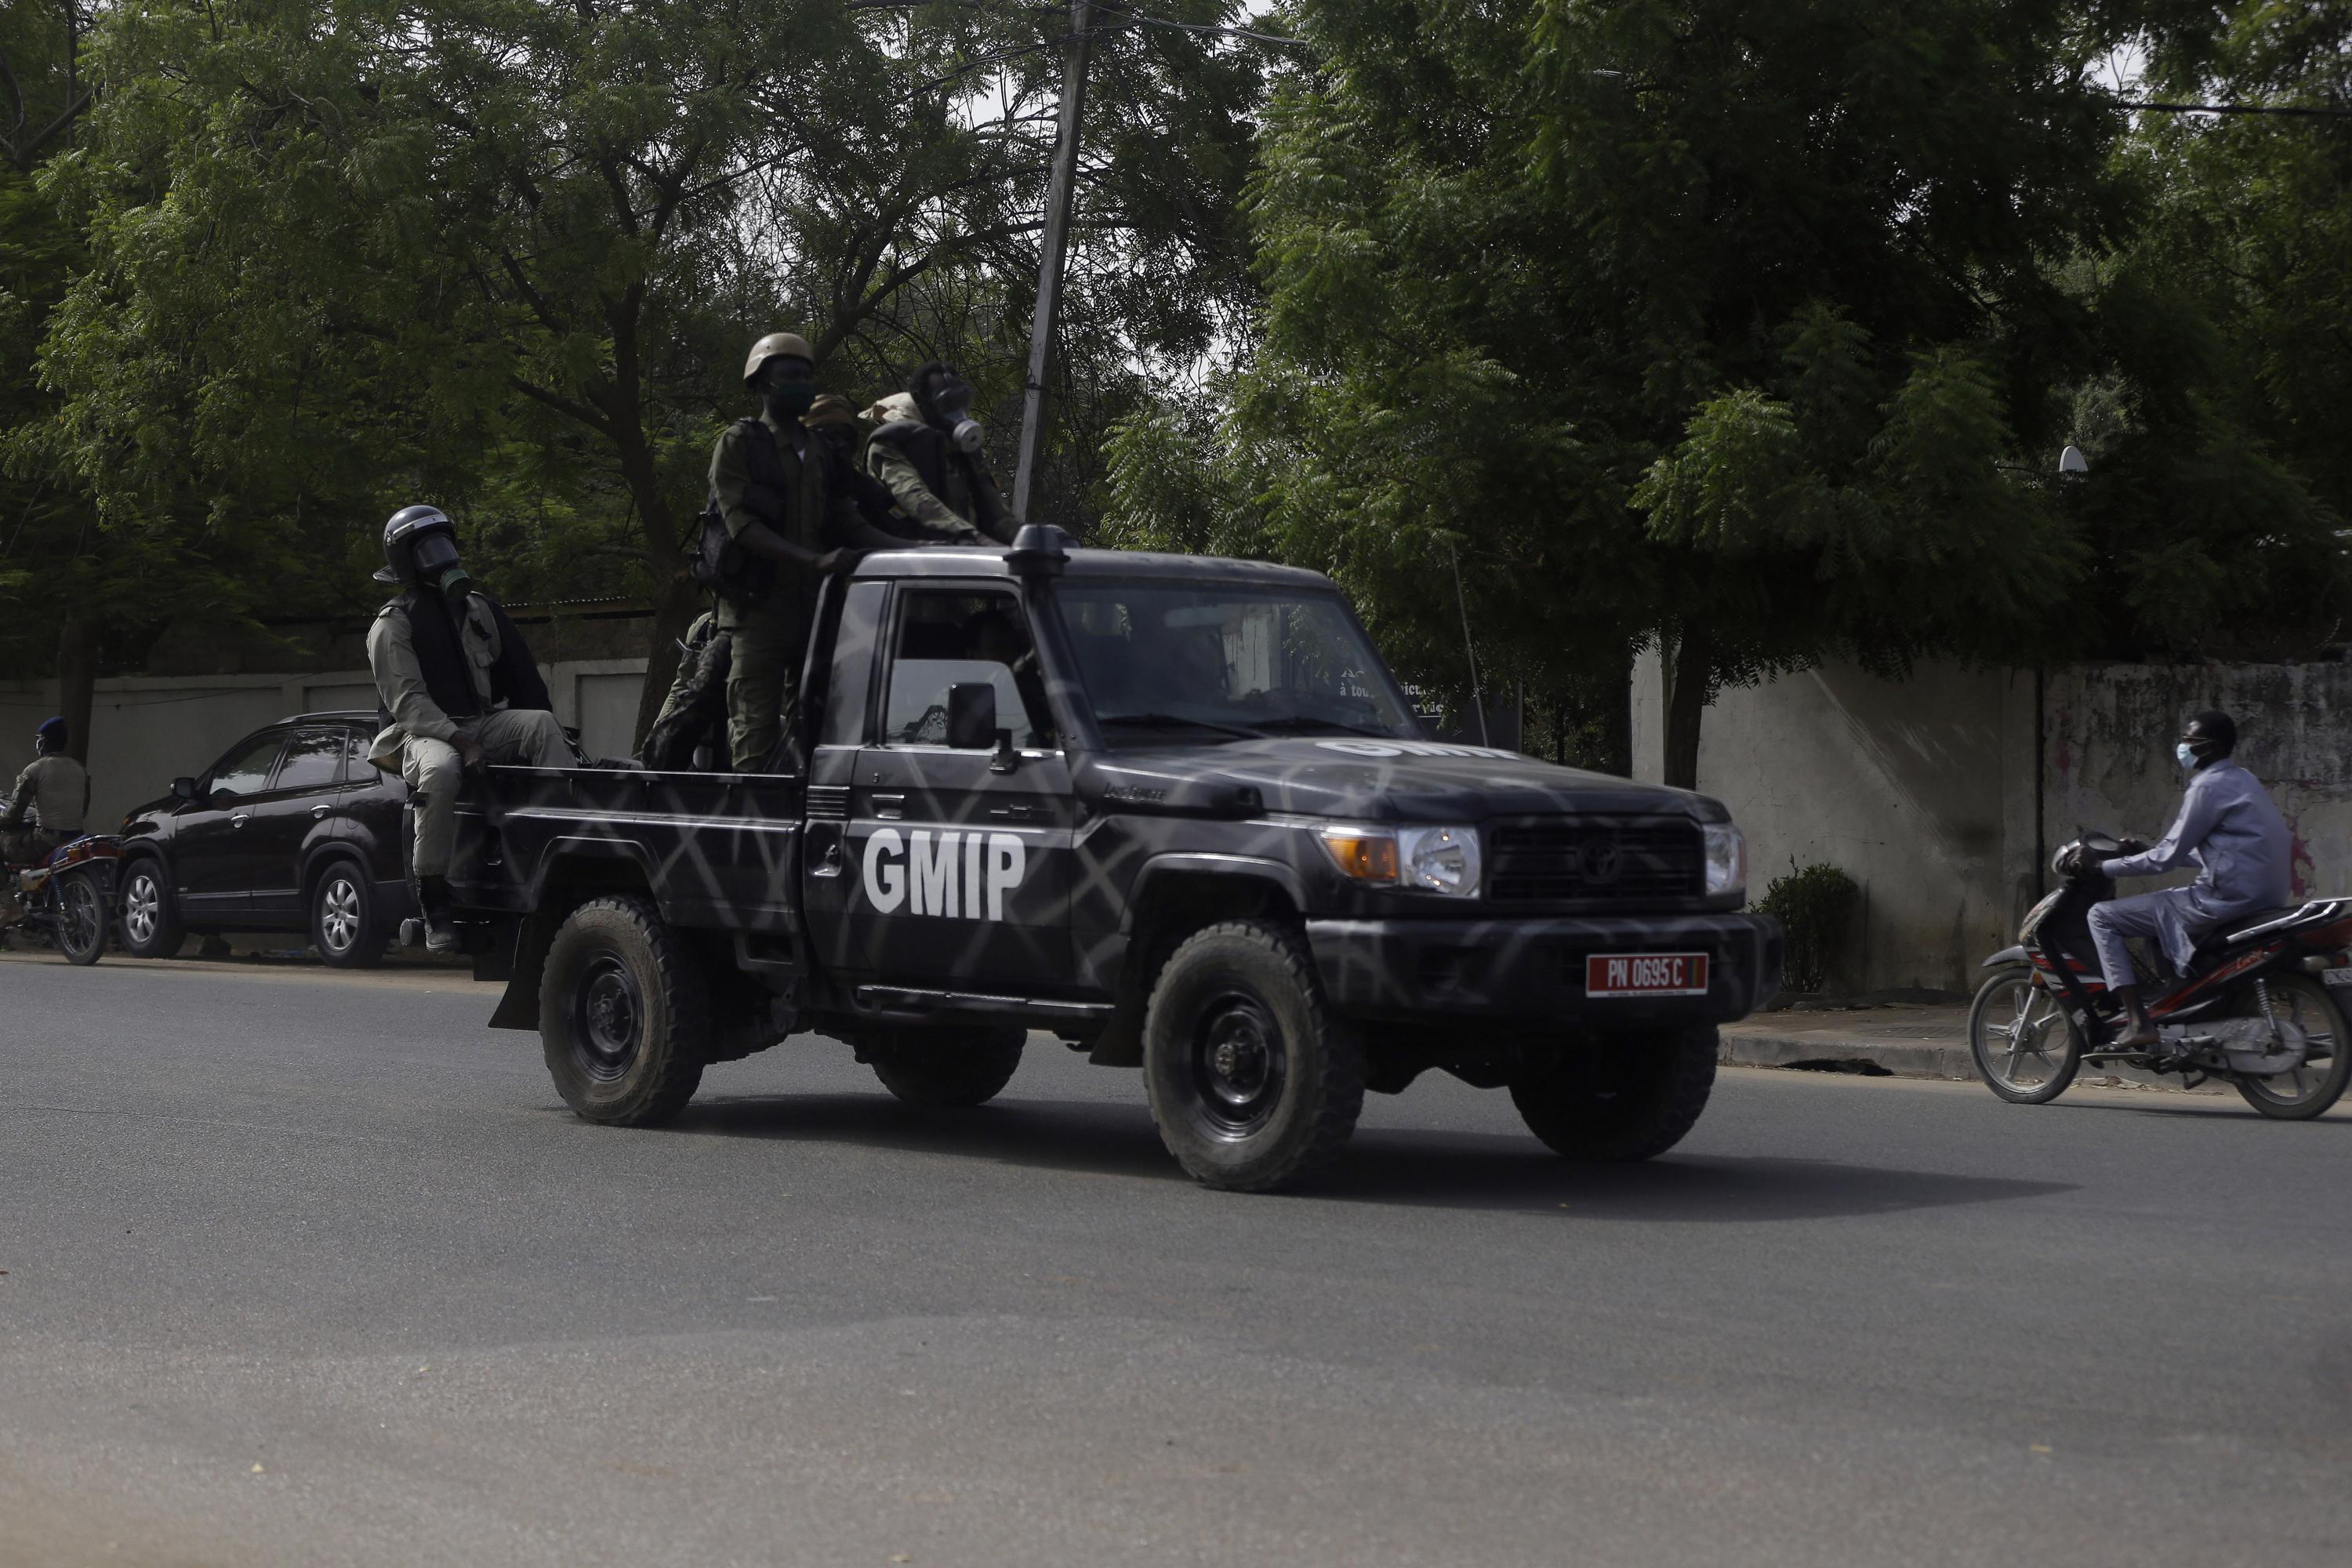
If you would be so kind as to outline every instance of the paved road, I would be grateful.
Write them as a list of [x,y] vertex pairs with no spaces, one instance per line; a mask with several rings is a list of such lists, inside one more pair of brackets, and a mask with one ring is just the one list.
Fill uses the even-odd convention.
[[1159,1150],[1135,1080],[1040,1043],[1003,1101],[978,1113],[914,1113],[823,1041],[714,1070],[685,1122],[659,1133],[596,1130],[561,1109],[528,1037],[482,1031],[491,995],[457,981],[107,963],[89,972],[37,958],[0,964],[0,1563],[634,1564],[1465,1563],[2331,1563],[2352,1562],[2352,1118],[2277,1126],[2207,1098],[2088,1091],[2043,1110],[2011,1108],[1968,1086],[1727,1070],[1700,1131],[1671,1159],[1630,1171],[1568,1168],[1520,1132],[1504,1099],[1439,1081],[1373,1104],[1344,1168],[1300,1196],[1220,1196],[1182,1180]]

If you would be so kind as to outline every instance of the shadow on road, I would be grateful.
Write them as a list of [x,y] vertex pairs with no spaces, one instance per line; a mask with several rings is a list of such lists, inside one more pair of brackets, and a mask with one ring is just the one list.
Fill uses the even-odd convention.
[[[1557,1213],[1565,1205],[1579,1218],[1660,1223],[1747,1223],[1853,1216],[2030,1198],[2074,1189],[2072,1184],[1923,1172],[1799,1159],[1674,1154],[1642,1165],[1592,1166],[1564,1162],[1528,1138],[1455,1131],[1380,1129],[1361,1131],[1334,1165],[1297,1190],[1298,1198],[1479,1211]],[[895,1150],[992,1160],[1033,1168],[1178,1183],[1188,1180],[1164,1151],[1142,1107],[1002,1100],[978,1110],[926,1111],[876,1096],[823,1094],[697,1100],[674,1125],[677,1131]]]

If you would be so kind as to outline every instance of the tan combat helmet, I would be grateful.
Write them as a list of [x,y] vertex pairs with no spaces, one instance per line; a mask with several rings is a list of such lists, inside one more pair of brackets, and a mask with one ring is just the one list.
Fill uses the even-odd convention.
[[807,342],[798,334],[788,332],[774,332],[762,337],[751,348],[745,365],[743,379],[747,387],[754,386],[761,369],[769,360],[780,357],[797,357],[814,363],[814,354]]

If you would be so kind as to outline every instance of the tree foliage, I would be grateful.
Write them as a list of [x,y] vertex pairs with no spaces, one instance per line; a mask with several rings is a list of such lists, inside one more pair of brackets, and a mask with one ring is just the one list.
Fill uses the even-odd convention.
[[[2156,174],[2098,74],[2118,44],[2156,38],[2186,61],[2200,14],[2185,6],[1930,0],[1895,9],[1858,0],[1553,0],[1503,11],[1468,0],[1300,0],[1292,12],[1318,58],[1273,104],[1249,197],[1267,307],[1217,417],[1188,406],[1130,422],[1115,443],[1116,515],[1132,538],[1238,541],[1336,572],[1420,676],[1458,689],[1465,674],[1449,574],[1458,560],[1486,662],[1557,692],[1652,642],[1669,651],[1668,776],[1695,775],[1698,713],[1716,687],[1839,655],[1893,671],[1927,652],[2015,662],[2208,637],[2290,596],[2326,601],[2342,579],[2329,509],[2181,341],[2221,343],[2244,301],[2157,295],[2156,190],[2183,194],[2175,172]],[[2120,395],[2151,447],[2103,450],[2100,475],[2078,494],[2055,484],[2055,455],[2095,388],[2127,370]]]
[[[89,64],[103,88],[86,153],[52,184],[87,234],[89,257],[47,331],[45,369],[64,406],[39,437],[47,458],[95,489],[102,515],[197,531],[221,549],[284,563],[250,585],[278,604],[352,605],[363,597],[375,524],[400,503],[429,498],[458,514],[471,547],[512,574],[509,593],[650,592],[656,604],[649,704],[696,599],[677,563],[718,426],[747,409],[740,366],[751,340],[781,325],[804,331],[841,390],[874,396],[928,357],[964,360],[983,392],[1015,400],[1051,125],[1046,110],[1066,25],[1008,6],[652,0],[554,6],[526,0],[245,0],[230,5],[142,0],[109,10]],[[1087,419],[1131,388],[1137,353],[1197,354],[1218,322],[1234,247],[1215,226],[1233,210],[1259,76],[1248,55],[1177,31],[1129,29],[1102,47],[1125,91],[1107,96],[1090,165],[1065,372],[1063,464],[1084,471]],[[1176,11],[1215,20],[1222,0],[1186,0]]]

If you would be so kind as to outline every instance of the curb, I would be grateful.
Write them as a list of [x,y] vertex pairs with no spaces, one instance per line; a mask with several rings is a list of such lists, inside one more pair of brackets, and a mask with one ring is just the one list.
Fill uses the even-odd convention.
[[[1719,1033],[1718,1064],[1769,1068],[1803,1068],[1873,1077],[1885,1076],[1963,1081],[1979,1080],[1971,1053],[1963,1046],[1948,1047],[1924,1043],[1880,1042],[1726,1031]],[[2209,1083],[2190,1090],[2180,1081],[2112,1062],[2084,1068],[2079,1082],[2086,1087],[2125,1087],[2192,1093],[2227,1093],[2227,1089]]]
[[1862,1043],[1805,1036],[1734,1033],[1727,1030],[1721,1033],[1717,1061],[1726,1065],[1788,1068],[1801,1064],[1852,1064],[1855,1070],[1865,1072],[1874,1066],[1884,1075],[1947,1079],[1973,1079],[1976,1074],[1971,1055],[1965,1047],[1946,1047],[1922,1043],[1878,1042]]

